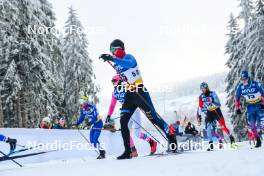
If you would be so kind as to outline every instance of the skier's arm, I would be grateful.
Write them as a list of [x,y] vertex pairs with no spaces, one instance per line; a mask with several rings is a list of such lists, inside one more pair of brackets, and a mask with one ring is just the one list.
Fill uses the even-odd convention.
[[89,116],[91,120],[87,123],[87,126],[91,126],[92,125],[97,121],[98,117],[97,113]]
[[261,92],[262,100],[262,104],[264,104],[264,89],[262,85],[260,84],[262,83],[258,83],[260,94]]
[[78,126],[83,122],[85,118],[85,115],[82,111],[80,112],[81,116],[80,115],[79,119],[76,124]]
[[241,95],[240,86],[239,86],[236,91],[235,100],[235,106],[236,110],[240,109],[240,101]]
[[137,63],[136,62],[135,58],[131,55],[126,55],[124,58],[120,59],[116,58],[113,60],[115,64],[116,63],[118,65],[122,66],[124,68],[131,68],[135,66],[136,66]]
[[112,94],[111,104],[110,104],[108,112],[108,116],[112,116],[113,113],[116,105],[117,101],[113,95]]
[[3,135],[0,134],[0,141],[6,141],[7,138]]
[[202,109],[204,105],[202,100],[200,95],[199,98],[199,108]]
[[221,105],[220,101],[216,93],[214,91],[213,94],[213,102],[212,103],[217,106],[220,107]]

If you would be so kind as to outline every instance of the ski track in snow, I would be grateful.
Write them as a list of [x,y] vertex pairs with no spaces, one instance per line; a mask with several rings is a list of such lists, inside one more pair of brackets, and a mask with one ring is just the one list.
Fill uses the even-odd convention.
[[[108,152],[108,158],[103,160],[96,160],[96,154],[92,151],[79,152],[75,151],[62,151],[35,156],[30,158],[19,159],[15,160],[19,162],[25,167],[20,168],[11,161],[0,162],[0,175],[3,176],[43,176],[50,176],[57,175],[70,176],[83,174],[88,175],[94,175],[107,176],[111,175],[120,176],[133,176],[138,175],[165,176],[169,175],[186,176],[221,176],[225,175],[238,176],[262,176],[264,172],[264,167],[263,163],[264,155],[264,148],[254,149],[250,149],[248,143],[246,142],[241,144],[241,146],[238,150],[220,151],[213,151],[209,152],[203,151],[197,152],[193,151],[175,155],[161,156],[140,157],[128,160],[117,160],[113,158],[123,152],[122,145],[118,145],[109,149],[110,150],[116,149],[115,152]],[[43,138],[42,133],[46,131],[38,130],[23,130],[17,129],[10,132],[13,129],[5,130],[16,137],[16,133],[23,133],[25,138],[32,138],[33,133],[41,138]],[[149,150],[148,146],[138,140],[134,140],[141,156],[145,154],[144,152]],[[120,133],[110,134],[112,133],[105,132],[102,136],[103,139],[118,140],[117,143],[120,142]],[[58,134],[64,134],[63,131],[48,131],[51,133],[58,133],[53,137],[69,139],[70,134],[77,132],[73,130],[71,130],[62,136],[58,136]],[[25,134],[31,134],[28,136]]]

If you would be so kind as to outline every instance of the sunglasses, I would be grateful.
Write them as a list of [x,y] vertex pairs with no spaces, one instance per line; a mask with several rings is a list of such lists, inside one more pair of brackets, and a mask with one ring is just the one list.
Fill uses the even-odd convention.
[[113,53],[118,49],[121,47],[111,47],[110,49],[111,53]]

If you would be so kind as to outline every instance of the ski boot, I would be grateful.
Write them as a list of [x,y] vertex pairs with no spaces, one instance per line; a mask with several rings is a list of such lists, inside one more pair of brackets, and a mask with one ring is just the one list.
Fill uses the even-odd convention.
[[131,156],[132,158],[137,157],[138,157],[138,154],[136,149],[135,146],[131,148]]
[[10,144],[10,153],[13,153],[15,151],[16,147],[17,140],[15,139],[9,138],[6,140],[7,141],[5,142]]
[[105,159],[105,150],[99,150],[100,153],[98,157],[96,158],[99,159]]
[[214,149],[214,145],[213,141],[209,141],[209,149],[208,147],[207,151],[212,151]]
[[131,156],[132,154],[130,147],[127,148],[127,146],[123,154],[116,158],[119,160],[126,159],[130,159],[133,157]]
[[256,143],[255,148],[257,148],[261,147],[261,140],[259,136],[256,138]]
[[150,155],[152,155],[156,152],[157,142],[156,142],[152,139],[151,138],[149,142],[151,148],[151,152]]

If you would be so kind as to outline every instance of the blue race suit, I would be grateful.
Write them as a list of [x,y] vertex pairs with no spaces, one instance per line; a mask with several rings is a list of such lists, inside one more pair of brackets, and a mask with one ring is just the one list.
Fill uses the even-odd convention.
[[78,127],[84,120],[87,120],[87,126],[93,126],[91,130],[90,131],[90,141],[94,146],[95,147],[100,147],[100,143],[99,143],[98,139],[101,133],[101,130],[103,126],[103,123],[97,111],[96,107],[88,104],[84,108],[80,109],[80,117],[77,123]]
[[262,86],[259,82],[253,80],[249,80],[247,85],[242,84],[242,83],[238,85],[236,92],[236,108],[239,109],[240,107],[240,101],[241,97],[244,97],[246,101],[247,105],[247,120],[249,129],[257,136],[258,136],[257,130],[259,130],[259,131],[264,129],[264,110],[260,108],[260,104],[264,104],[264,90]]
[[138,107],[143,110],[146,115],[150,121],[159,127],[165,134],[169,135],[169,128],[167,123],[161,118],[157,114],[152,102],[149,94],[144,86],[140,71],[137,65],[136,59],[130,54],[126,54],[123,58],[119,59],[120,58],[115,58],[113,62],[115,63],[114,66],[117,72],[123,80],[127,81],[130,85],[134,86],[135,90],[127,90],[125,95],[125,99],[121,109],[121,117],[120,121],[121,127],[121,131],[124,142],[125,149],[129,151],[130,141],[130,135],[128,125],[129,120],[134,112]]

